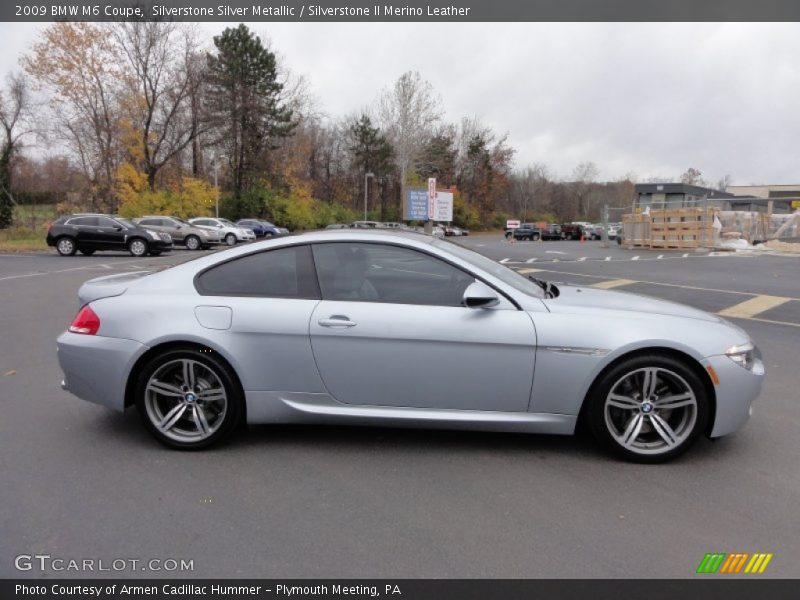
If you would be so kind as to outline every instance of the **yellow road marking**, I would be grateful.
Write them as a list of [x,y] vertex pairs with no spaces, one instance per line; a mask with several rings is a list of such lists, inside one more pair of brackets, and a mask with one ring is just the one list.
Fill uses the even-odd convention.
[[786,303],[790,301],[790,298],[765,295],[760,295],[718,312],[719,315],[728,317],[751,318],[761,313]]
[[627,279],[612,279],[614,280],[603,281],[592,285],[591,287],[602,289],[609,289],[628,285],[632,284],[637,283],[636,281]]

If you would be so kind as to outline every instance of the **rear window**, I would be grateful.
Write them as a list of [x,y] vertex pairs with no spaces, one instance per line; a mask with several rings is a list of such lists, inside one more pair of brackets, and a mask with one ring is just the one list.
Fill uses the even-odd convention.
[[196,279],[196,289],[203,295],[316,299],[320,298],[317,280],[309,246],[305,245],[277,249],[244,256],[213,267],[199,274]]

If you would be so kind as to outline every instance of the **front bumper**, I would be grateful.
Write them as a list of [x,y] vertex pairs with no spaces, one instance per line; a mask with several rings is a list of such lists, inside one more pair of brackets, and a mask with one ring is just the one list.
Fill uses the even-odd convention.
[[715,438],[735,432],[744,427],[752,412],[752,403],[759,396],[763,383],[765,372],[763,361],[756,359],[752,370],[745,369],[733,362],[728,356],[719,355],[706,358],[702,361],[705,368],[712,367],[719,380],[719,384],[714,385],[716,397],[716,414],[710,437]]
[[136,361],[149,347],[133,340],[78,334],[64,331],[57,341],[57,348],[59,364],[64,374],[62,388],[82,399],[120,411],[125,409],[125,390],[128,377]]

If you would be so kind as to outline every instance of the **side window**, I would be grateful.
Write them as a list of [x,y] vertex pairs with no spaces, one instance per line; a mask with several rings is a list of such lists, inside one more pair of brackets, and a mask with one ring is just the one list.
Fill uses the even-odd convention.
[[98,226],[106,228],[112,228],[120,226],[117,222],[111,219],[103,217],[99,217],[98,220]]
[[139,221],[139,224],[145,226],[156,226],[161,224],[159,220],[157,219],[143,219]]
[[201,295],[242,296],[319,299],[320,297],[309,246],[295,246],[252,254],[226,262],[202,272],[196,279],[196,288]]
[[77,226],[98,226],[98,217],[75,217],[77,218],[70,219],[67,224]]
[[212,224],[207,220],[203,219],[202,219],[194,222],[194,224],[202,226],[207,226]]
[[415,250],[384,244],[354,243],[327,243],[313,245],[314,257],[323,298],[329,300],[444,306],[462,306],[462,296],[467,286],[476,280],[473,276],[439,259]]

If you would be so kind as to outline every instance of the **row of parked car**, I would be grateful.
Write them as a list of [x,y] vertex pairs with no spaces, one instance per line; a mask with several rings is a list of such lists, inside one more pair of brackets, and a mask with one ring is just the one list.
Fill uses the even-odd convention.
[[[366,220],[364,221],[357,221],[347,224],[332,224],[327,226],[328,229],[343,229],[347,228],[368,229],[398,229],[410,231],[424,232],[424,227],[412,226],[403,223],[395,222],[388,222],[370,221]],[[436,237],[469,236],[469,230],[467,229],[448,224],[433,224],[432,233]]]
[[46,238],[48,246],[55,247],[59,254],[69,256],[79,252],[88,256],[99,250],[129,251],[132,256],[158,255],[179,245],[191,250],[205,249],[220,244],[230,246],[266,237],[288,233],[287,229],[278,227],[269,222],[258,219],[244,219],[235,223],[223,218],[201,217],[185,220],[174,216],[152,215],[129,219],[113,215],[93,213],[78,213],[60,217],[49,226]]
[[[575,222],[567,224],[547,224],[523,223],[517,228],[505,230],[506,239],[537,241],[562,240],[601,240],[604,232],[604,227],[601,223],[595,225],[583,222]],[[616,239],[621,228],[621,224],[614,223],[608,225],[608,239],[612,240]]]

